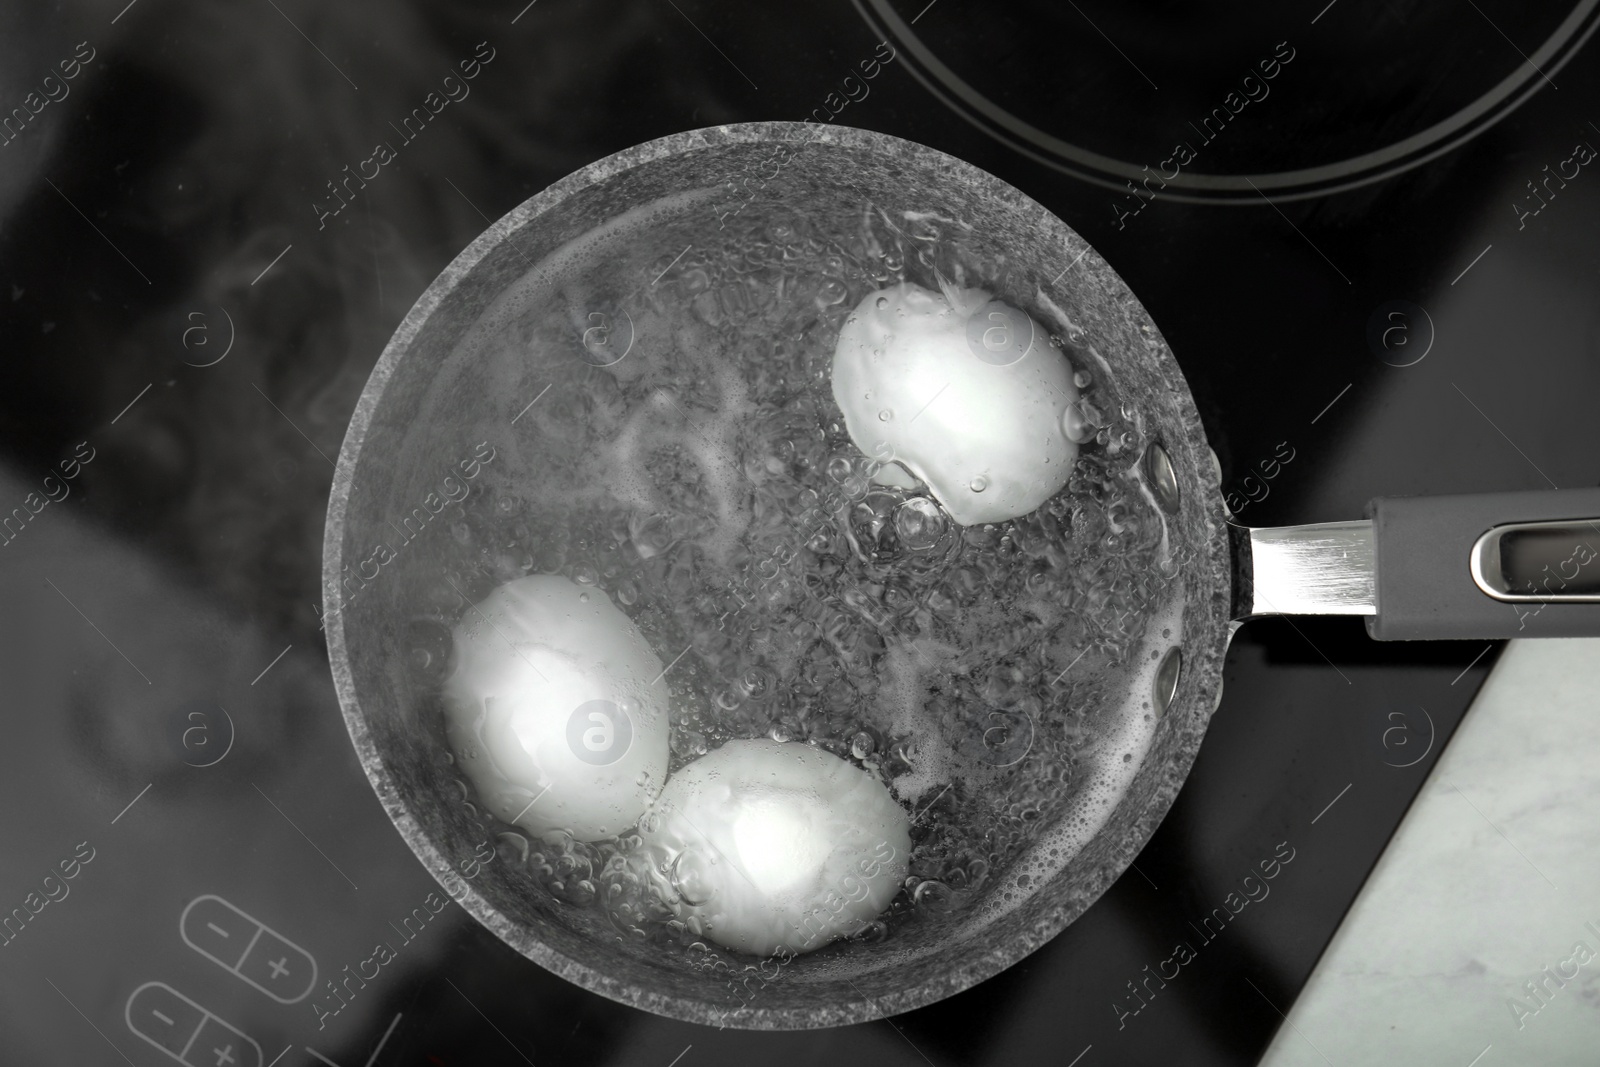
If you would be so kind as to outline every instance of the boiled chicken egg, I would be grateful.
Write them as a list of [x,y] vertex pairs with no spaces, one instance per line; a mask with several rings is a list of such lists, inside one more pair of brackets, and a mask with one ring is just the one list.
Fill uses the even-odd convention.
[[485,804],[496,816],[539,835],[563,829],[584,842],[613,837],[631,828],[662,788],[668,764],[668,698],[663,666],[632,621],[598,589],[582,587],[559,575],[538,575],[509,581],[467,610],[454,630],[455,668],[444,684],[447,737]]
[[805,743],[758,740],[733,740],[675,772],[641,826],[652,867],[670,905],[692,931],[731,949],[757,955],[814,951],[837,937],[858,934],[890,903],[906,876],[910,849],[908,816],[875,777],[834,755]]
[[899,464],[922,481],[959,525],[1001,522],[1033,511],[1067,484],[1083,428],[1075,407],[1079,395],[1068,359],[1050,343],[1048,332],[1027,313],[995,299],[985,290],[947,287],[939,293],[908,282],[870,293],[846,320],[837,342],[832,365],[832,390],[854,444],[869,456]]

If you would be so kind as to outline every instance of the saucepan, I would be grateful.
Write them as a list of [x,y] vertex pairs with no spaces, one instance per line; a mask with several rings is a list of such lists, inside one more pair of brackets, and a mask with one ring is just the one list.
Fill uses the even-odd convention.
[[[954,994],[1017,962],[1079,917],[1135,858],[1174,801],[1220,698],[1224,652],[1241,620],[1268,613],[1360,613],[1377,640],[1600,634],[1600,490],[1378,500],[1351,522],[1252,530],[1229,521],[1213,456],[1181,370],[1141,302],[1083,238],[1013,186],[939,151],[869,131],[779,121],[678,133],[607,157],[552,185],[489,227],[424,292],[385,349],[362,395],[340,454],[326,529],[323,620],[346,726],[373,786],[412,851],[469,913],[527,958],[599,995],[681,1020],[769,1029],[835,1026],[903,1012]],[[586,698],[566,735],[579,759],[650,799],[745,745],[807,752],[840,785],[816,805],[870,790],[902,828],[863,875],[893,872],[873,915],[853,910],[821,940],[736,943],[707,919],[709,874],[653,868],[638,856],[656,815],[610,814],[581,834],[582,795],[496,794],[449,708],[476,640],[524,650],[576,641],[602,623],[621,632],[613,660],[649,664],[632,695],[635,720]],[[806,848],[802,832],[743,839],[745,881],[771,876]],[[616,743],[630,755],[609,768],[593,752]]]

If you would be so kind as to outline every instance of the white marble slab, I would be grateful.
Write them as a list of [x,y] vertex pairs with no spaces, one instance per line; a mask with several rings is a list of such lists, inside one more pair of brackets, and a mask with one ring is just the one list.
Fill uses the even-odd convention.
[[1600,1063],[1600,639],[1511,642],[1406,816],[1262,1062],[1265,1067],[1350,1067],[1373,1064],[1463,1067],[1594,1067]]

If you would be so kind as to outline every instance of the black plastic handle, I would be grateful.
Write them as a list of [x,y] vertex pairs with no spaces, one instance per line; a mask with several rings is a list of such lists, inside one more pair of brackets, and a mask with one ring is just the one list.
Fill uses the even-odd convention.
[[[1484,639],[1600,636],[1600,488],[1381,499],[1370,501],[1366,515],[1373,521],[1376,559],[1376,615],[1366,617],[1369,634],[1377,640]],[[1522,600],[1499,599],[1483,590],[1487,587]]]

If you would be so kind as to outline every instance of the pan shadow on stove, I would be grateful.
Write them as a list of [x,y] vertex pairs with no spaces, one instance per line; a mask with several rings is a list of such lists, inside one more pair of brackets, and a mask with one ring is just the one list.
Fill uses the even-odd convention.
[[[1458,672],[1491,641],[1378,641],[1368,637],[1363,620],[1356,617],[1295,617],[1291,620],[1284,617],[1264,617],[1248,621],[1234,641],[1238,644],[1248,644],[1260,648],[1268,664],[1286,666],[1322,666],[1326,668],[1377,668],[1399,666],[1451,668]],[[1494,657],[1486,655],[1472,666],[1475,675],[1461,681],[1475,689]],[[1498,649],[1504,643],[1492,642]]]
[[[1361,622],[1351,618],[1252,621],[1230,650],[1223,697],[1183,791],[1136,863],[1100,904],[1142,938],[1151,961],[1169,955],[1176,936],[1197,947],[1196,972],[1173,981],[1166,1008],[1190,1014],[1195,1032],[1208,1034],[1219,1062],[1255,1062],[1288,1010],[1426,776],[1460,719],[1496,657],[1491,653],[1469,663],[1488,643],[1370,641]],[[1212,941],[1190,936],[1195,923],[1221,903],[1281,840],[1296,850],[1297,865],[1286,865],[1259,904],[1252,903]],[[1430,707],[1426,748],[1416,743],[1416,757],[1391,746],[1389,709]]]
[[997,1046],[1001,1034],[1007,1027],[1014,1012],[1020,1010],[1029,980],[1030,961],[1026,958],[999,974],[964,991],[951,999],[895,1017],[892,1023],[915,1045],[938,1064],[979,1064],[989,1062],[988,1053]]

